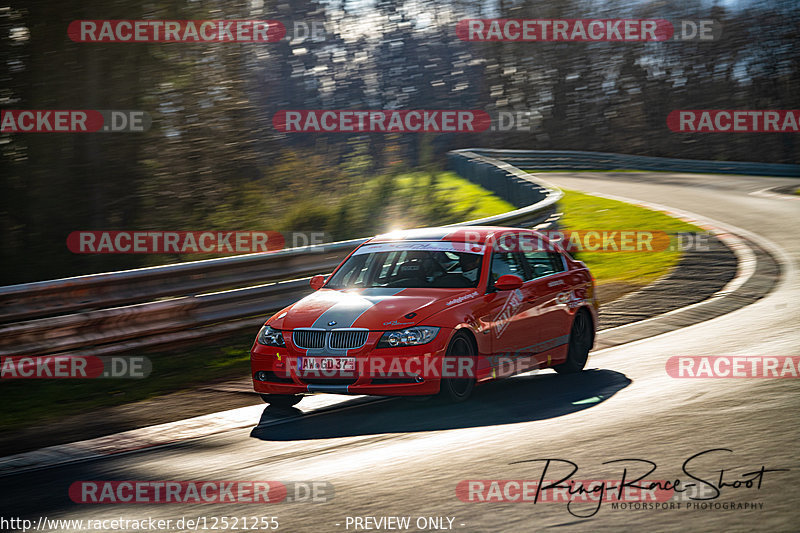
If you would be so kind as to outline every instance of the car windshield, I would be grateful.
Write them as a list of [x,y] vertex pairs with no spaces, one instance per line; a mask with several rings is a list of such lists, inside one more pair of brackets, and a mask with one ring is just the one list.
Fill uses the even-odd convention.
[[387,287],[392,288],[468,288],[477,286],[483,254],[460,251],[457,243],[451,244],[430,243],[432,249],[422,249],[425,245],[408,246],[404,248],[397,245],[366,245],[358,249],[329,280],[325,287],[334,289]]

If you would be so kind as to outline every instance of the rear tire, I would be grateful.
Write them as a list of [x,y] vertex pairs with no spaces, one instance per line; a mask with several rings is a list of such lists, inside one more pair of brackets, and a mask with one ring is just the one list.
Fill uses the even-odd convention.
[[[440,384],[440,388],[439,397],[451,402],[461,402],[466,400],[471,394],[475,385],[475,381],[474,376],[465,378],[449,377],[442,377]],[[467,357],[473,358],[476,354],[472,341],[465,333],[457,333],[451,341],[445,356],[445,360],[452,359],[456,360],[448,365],[450,368],[459,369],[458,358]]]
[[585,367],[588,357],[589,352],[593,344],[594,338],[594,334],[592,320],[588,312],[584,310],[580,310],[576,313],[569,336],[567,360],[561,364],[553,366],[553,369],[560,374],[566,374],[580,372]]
[[303,395],[292,395],[270,394],[259,394],[263,401],[273,406],[280,407],[291,407],[297,404],[303,399]]

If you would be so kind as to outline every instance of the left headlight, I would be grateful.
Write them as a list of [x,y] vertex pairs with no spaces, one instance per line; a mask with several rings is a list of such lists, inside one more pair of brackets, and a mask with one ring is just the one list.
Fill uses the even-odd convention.
[[438,333],[440,328],[436,327],[419,326],[402,330],[385,332],[378,343],[377,348],[381,348],[401,346],[409,346],[425,344],[430,342],[435,338]]
[[281,331],[273,328],[267,325],[266,325],[261,328],[257,337],[257,342],[262,345],[270,346],[285,347],[284,339]]

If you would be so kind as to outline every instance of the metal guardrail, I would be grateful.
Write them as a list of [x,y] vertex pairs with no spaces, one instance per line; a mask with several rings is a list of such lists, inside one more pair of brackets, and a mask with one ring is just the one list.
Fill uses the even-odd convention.
[[[62,354],[79,352],[85,355],[108,355],[223,335],[240,329],[258,327],[267,313],[281,308],[311,292],[306,276],[329,272],[353,249],[367,239],[357,239],[281,251],[216,259],[0,287],[0,356]],[[490,183],[497,194],[520,208],[511,212],[451,225],[533,225],[552,220],[561,191],[509,165],[473,154],[453,156],[467,162],[462,171],[465,177],[477,183]],[[209,291],[227,289],[214,294]]]
[[634,170],[686,172],[697,173],[718,173],[760,176],[800,177],[800,165],[751,162],[721,161],[678,159],[597,152],[567,151],[512,150],[501,149],[469,149],[452,152],[457,154],[466,152],[503,161],[523,169],[552,170],[615,170],[619,169]]
[[[17,355],[29,356],[78,352],[85,355],[108,355],[181,342],[191,342],[259,326],[266,313],[280,308],[311,292],[306,276],[329,272],[365,238],[260,254],[255,254],[0,287],[0,356]],[[555,207],[562,194],[559,189],[520,169],[561,170],[665,170],[683,172],[729,173],[771,176],[800,176],[800,165],[683,160],[591,152],[470,149],[450,152],[448,158],[451,167],[462,176],[504,198],[520,209],[499,215],[452,225],[547,225],[557,218]]]
[[159,298],[192,295],[219,289],[233,288],[306,276],[334,268],[348,252],[367,239],[358,239],[322,245],[176,264],[0,287],[0,323],[32,318],[59,315],[67,312],[146,302]]

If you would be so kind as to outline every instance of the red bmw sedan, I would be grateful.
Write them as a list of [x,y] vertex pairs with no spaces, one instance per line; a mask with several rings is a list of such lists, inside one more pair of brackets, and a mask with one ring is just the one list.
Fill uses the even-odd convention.
[[594,342],[598,308],[594,280],[586,266],[533,230],[499,227],[419,228],[377,236],[360,245],[328,276],[315,276],[310,280],[315,292],[274,314],[260,330],[250,352],[254,388],[266,402],[281,406],[293,406],[308,392],[390,396],[426,396],[438,394],[455,401],[464,401],[478,384],[534,369],[551,368],[562,374],[582,371]]

